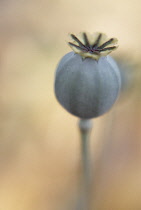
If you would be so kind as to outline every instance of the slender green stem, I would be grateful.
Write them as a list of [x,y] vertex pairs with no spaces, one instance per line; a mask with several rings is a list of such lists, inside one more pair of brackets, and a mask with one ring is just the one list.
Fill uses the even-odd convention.
[[81,210],[87,210],[89,209],[90,189],[90,180],[91,182],[90,175],[91,175],[90,170],[91,169],[90,164],[90,159],[89,142],[90,133],[92,126],[92,121],[88,119],[80,119],[79,123],[79,127],[81,136],[81,147],[82,165],[82,180],[81,187],[82,191],[81,206]]

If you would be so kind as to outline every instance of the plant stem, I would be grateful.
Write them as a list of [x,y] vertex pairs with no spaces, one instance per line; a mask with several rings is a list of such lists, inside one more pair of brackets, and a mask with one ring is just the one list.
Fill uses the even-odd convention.
[[90,164],[90,159],[89,142],[90,133],[92,126],[92,120],[88,119],[80,119],[79,123],[79,127],[81,136],[81,147],[82,165],[82,185],[81,183],[82,191],[81,205],[81,210],[87,210],[89,209],[90,191],[90,180],[91,182],[90,175],[91,175],[90,170],[91,169]]

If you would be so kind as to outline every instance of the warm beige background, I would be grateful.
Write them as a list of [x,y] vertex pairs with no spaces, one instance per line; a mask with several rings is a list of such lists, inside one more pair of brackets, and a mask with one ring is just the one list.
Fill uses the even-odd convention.
[[126,57],[131,59],[126,62],[135,64],[135,70],[137,79],[135,93],[129,92],[123,96],[119,103],[107,114],[95,120],[91,141],[92,163],[94,167],[92,205],[92,210],[141,210],[141,204],[141,118],[140,67],[141,45],[141,4],[140,0],[120,0],[116,1],[110,0],[97,1],[93,0],[82,1],[70,0],[17,0],[5,0],[0,2],[0,118],[0,210],[76,210],[74,207],[76,202],[78,181],[80,177],[80,149],[79,134],[77,128],[77,118],[67,113],[57,102],[54,96],[53,88],[55,68],[60,58],[70,50],[66,43],[68,33],[72,32],[76,34],[81,31],[85,30],[90,32],[101,31],[107,33],[108,37],[113,36],[118,37],[120,48],[112,54],[119,57]]

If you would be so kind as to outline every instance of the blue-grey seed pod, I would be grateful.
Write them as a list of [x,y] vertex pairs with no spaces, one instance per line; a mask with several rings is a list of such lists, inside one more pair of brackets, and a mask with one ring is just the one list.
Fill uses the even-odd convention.
[[55,93],[57,98],[60,103],[66,110],[72,114],[81,118],[87,119],[97,117],[105,113],[110,109],[117,99],[120,91],[121,85],[121,79],[119,70],[116,64],[113,59],[109,56],[102,56],[97,59],[93,59],[89,56],[85,57],[78,54],[72,51],[64,56],[61,60],[58,66],[56,71],[55,82]]

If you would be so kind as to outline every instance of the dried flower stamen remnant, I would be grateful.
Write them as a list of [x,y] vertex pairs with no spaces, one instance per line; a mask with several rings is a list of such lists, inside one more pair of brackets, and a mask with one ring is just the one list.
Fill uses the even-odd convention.
[[78,39],[75,35],[71,34],[71,38],[73,39],[73,42],[68,42],[68,43],[75,53],[79,54],[80,55],[84,58],[88,57],[97,60],[102,56],[106,56],[107,55],[117,48],[118,46],[116,45],[118,41],[116,38],[107,39],[107,37],[105,34],[101,33],[96,33],[92,35],[88,34],[87,34],[84,32],[79,35],[79,37]]

